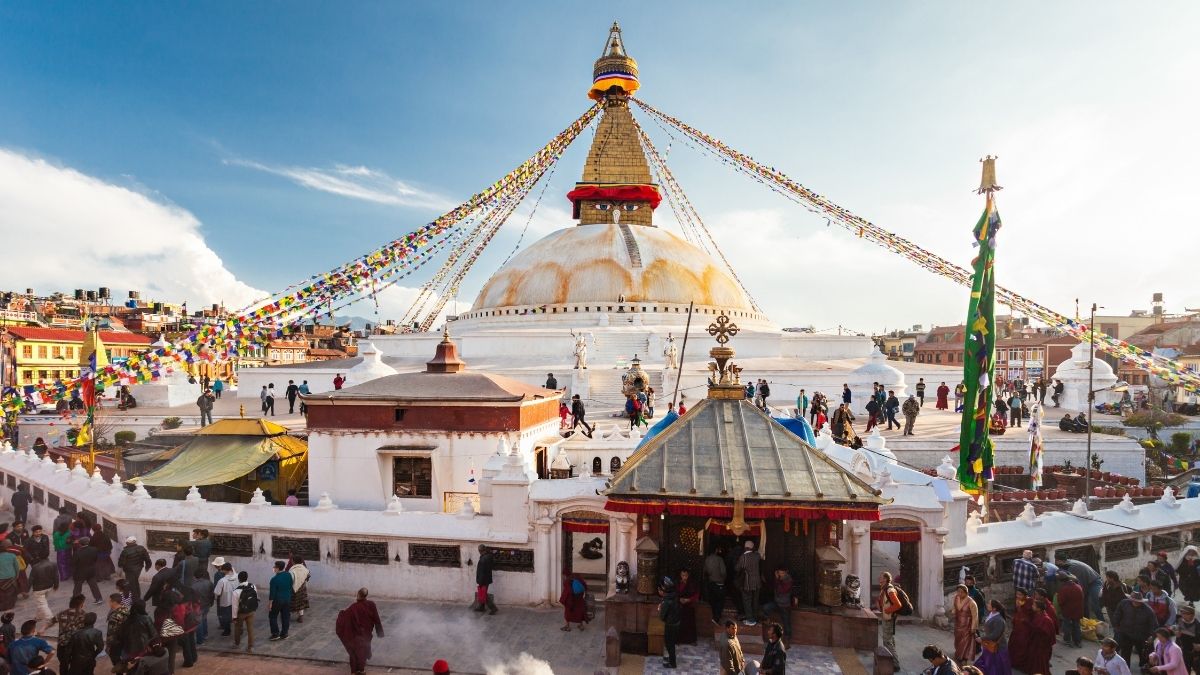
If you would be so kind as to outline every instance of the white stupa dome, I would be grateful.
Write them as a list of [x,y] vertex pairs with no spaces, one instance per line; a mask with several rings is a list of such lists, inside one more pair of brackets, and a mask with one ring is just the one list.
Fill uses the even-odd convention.
[[396,370],[382,362],[380,353],[369,340],[363,340],[358,343],[358,353],[362,357],[362,361],[349,370],[346,375],[347,385],[354,386],[383,377],[397,374]]
[[534,307],[593,302],[614,303],[622,296],[630,303],[696,304],[743,312],[754,312],[749,299],[725,268],[705,252],[671,232],[652,226],[597,223],[564,228],[549,235],[525,249],[497,271],[482,288],[472,308],[472,312],[507,307]]

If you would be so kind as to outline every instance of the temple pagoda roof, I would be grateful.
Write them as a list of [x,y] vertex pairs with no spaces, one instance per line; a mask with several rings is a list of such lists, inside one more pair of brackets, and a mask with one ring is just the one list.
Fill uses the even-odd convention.
[[676,515],[729,516],[735,501],[743,502],[747,518],[785,517],[878,520],[878,506],[886,502],[877,491],[743,399],[707,398],[697,403],[688,413],[644,444],[626,462],[603,493],[609,499],[606,510],[645,513],[669,512]]

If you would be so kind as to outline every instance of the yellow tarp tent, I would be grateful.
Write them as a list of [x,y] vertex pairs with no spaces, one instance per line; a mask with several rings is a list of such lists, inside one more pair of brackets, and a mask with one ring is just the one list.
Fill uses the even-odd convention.
[[162,487],[183,487],[213,485],[229,483],[243,478],[271,459],[278,458],[283,465],[292,458],[301,459],[307,454],[307,443],[303,440],[287,435],[284,427],[262,419],[227,419],[218,421],[200,431],[197,436],[179,448],[174,459],[157,469],[137,479],[147,486]]

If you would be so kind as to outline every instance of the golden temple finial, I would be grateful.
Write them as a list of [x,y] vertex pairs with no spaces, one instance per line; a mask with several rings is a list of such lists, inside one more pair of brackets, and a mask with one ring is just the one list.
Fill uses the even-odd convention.
[[595,61],[593,72],[593,84],[588,93],[589,98],[600,100],[610,95],[623,98],[634,93],[640,86],[637,62],[627,54],[623,42],[621,29],[615,21],[610,29],[601,57]]
[[729,342],[730,338],[738,333],[740,329],[737,325],[731,322],[727,315],[722,314],[715,318],[715,322],[708,327],[707,331],[710,335],[714,336],[719,345],[724,345]]
[[740,373],[742,369],[731,361],[736,352],[726,344],[739,332],[738,326],[730,321],[729,317],[722,314],[707,328],[707,332],[714,337],[719,345],[710,349],[710,357],[714,360],[707,365],[711,374],[708,394],[709,398],[738,399],[745,397],[740,382]]
[[988,155],[984,158],[979,160],[982,164],[982,169],[981,182],[976,194],[990,194],[1003,189],[997,182],[995,164],[998,157]]

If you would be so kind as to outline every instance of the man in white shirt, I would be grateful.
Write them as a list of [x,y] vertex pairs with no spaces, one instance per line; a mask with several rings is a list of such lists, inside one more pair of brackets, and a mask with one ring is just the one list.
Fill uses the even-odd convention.
[[1101,641],[1101,645],[1094,662],[1094,675],[1132,675],[1127,662],[1117,653],[1118,643],[1111,638],[1105,638]]
[[231,564],[225,563],[219,568],[224,574],[214,587],[214,596],[217,607],[217,614],[223,637],[231,635],[233,613],[235,605],[234,592],[238,584],[237,576],[234,572]]

